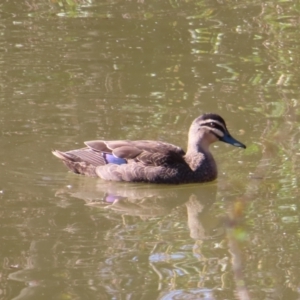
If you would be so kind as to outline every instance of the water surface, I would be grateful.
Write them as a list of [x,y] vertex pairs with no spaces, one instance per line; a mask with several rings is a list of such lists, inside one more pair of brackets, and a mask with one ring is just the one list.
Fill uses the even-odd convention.
[[[299,7],[296,1],[261,2],[257,1],[222,2],[122,1],[25,1],[9,0],[0,6],[0,123],[1,127],[0,192],[1,206],[0,229],[1,249],[0,253],[1,269],[0,291],[1,299],[263,299],[298,299],[299,241],[298,185],[299,171]],[[82,146],[84,140],[101,139],[156,139],[171,142],[186,148],[187,132],[192,120],[204,112],[216,112],[224,117],[232,134],[248,146],[246,151],[219,143],[211,148],[219,167],[219,179],[211,184],[169,186],[121,183],[111,183],[70,174],[50,152],[54,149],[67,150]]]

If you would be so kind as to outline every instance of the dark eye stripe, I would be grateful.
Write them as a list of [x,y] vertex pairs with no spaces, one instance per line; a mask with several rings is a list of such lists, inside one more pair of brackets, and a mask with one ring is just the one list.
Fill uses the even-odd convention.
[[[221,132],[225,132],[225,131],[224,127],[216,123],[209,121],[211,122],[203,123],[199,126],[204,126],[217,129],[221,131]],[[213,123],[214,125],[213,127],[209,124]]]

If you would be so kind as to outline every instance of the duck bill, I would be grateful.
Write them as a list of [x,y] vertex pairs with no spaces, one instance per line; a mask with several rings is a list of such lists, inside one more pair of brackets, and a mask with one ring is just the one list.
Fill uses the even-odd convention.
[[240,147],[245,149],[246,147],[246,145],[245,145],[232,137],[231,135],[227,134],[225,135],[221,138],[219,139],[224,142],[232,145],[236,147]]

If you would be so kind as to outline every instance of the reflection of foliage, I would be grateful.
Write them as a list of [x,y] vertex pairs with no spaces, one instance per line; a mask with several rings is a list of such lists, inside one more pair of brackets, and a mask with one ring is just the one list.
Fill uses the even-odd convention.
[[[299,263],[299,133],[299,2],[293,1],[138,1],[90,1],[86,0],[18,1],[9,0],[1,3],[1,85],[3,112],[1,121],[2,139],[2,182],[10,188],[2,194],[1,235],[3,242],[2,256],[3,264],[2,289],[8,291],[6,278],[11,274],[12,280],[27,284],[28,288],[50,286],[49,297],[53,297],[53,282],[58,283],[65,296],[93,299],[85,294],[124,295],[141,295],[143,289],[147,292],[183,289],[210,288],[217,299],[234,298],[231,258],[241,258],[243,263],[243,281],[257,299],[275,298],[273,293],[282,292],[285,299],[292,299],[284,293],[298,293]],[[214,150],[220,167],[218,200],[208,215],[207,223],[228,210],[229,233],[225,239],[221,224],[211,239],[191,239],[186,218],[186,207],[182,206],[160,216],[147,215],[142,218],[84,206],[69,196],[59,201],[53,197],[51,184],[56,184],[53,174],[58,175],[51,162],[49,149],[58,146],[67,149],[75,143],[94,138],[149,138],[166,140],[185,146],[186,133],[192,119],[204,111],[220,111],[225,118],[233,135],[238,131],[249,148],[244,152],[220,146]],[[225,241],[238,242],[230,248]],[[241,253],[231,251],[239,245]],[[159,205],[155,211],[166,212]],[[36,177],[44,177],[37,184]],[[50,175],[44,175],[47,168]]]
[[[295,251],[299,246],[294,237],[298,229],[299,218],[296,207],[295,202],[299,193],[298,180],[297,156],[293,155],[298,150],[298,141],[297,134],[292,131],[293,127],[290,122],[282,123],[274,121],[266,123],[262,139],[264,148],[262,157],[259,161],[247,184],[247,190],[245,194],[232,202],[228,224],[232,228],[228,237],[235,262],[239,262],[234,270],[237,282],[242,279],[243,283],[251,281],[256,287],[260,286],[262,291],[266,285],[270,290],[275,290],[282,286],[285,276],[286,268],[291,267],[291,271],[295,267],[294,256],[297,255]],[[235,233],[240,231],[247,236],[246,244],[237,246],[240,240],[240,235]],[[296,290],[297,282],[289,280],[291,290]],[[281,118],[286,118],[286,112],[282,111]],[[241,265],[241,260],[247,263]],[[243,249],[245,253],[241,253],[240,249]],[[244,265],[243,273],[240,272]],[[260,282],[259,278],[265,278]],[[256,271],[255,264],[258,268]]]
[[[80,9],[82,5],[86,6],[91,4],[93,2],[90,0],[54,0],[53,3],[53,4],[58,5],[59,9],[63,11],[68,17],[75,17],[84,16],[84,14]],[[61,13],[60,16],[62,16]]]
[[52,3],[57,4],[61,7],[73,7],[83,5],[87,5],[92,3],[92,0],[52,0]]

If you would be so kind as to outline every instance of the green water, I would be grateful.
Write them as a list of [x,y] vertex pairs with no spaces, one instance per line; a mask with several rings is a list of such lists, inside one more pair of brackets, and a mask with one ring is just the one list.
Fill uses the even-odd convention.
[[[0,5],[0,142],[0,241],[0,299],[131,299],[299,299],[299,215],[298,211],[299,185],[299,56],[299,5],[297,1],[260,2],[256,1],[79,1],[26,1],[8,0]],[[158,139],[186,147],[187,132],[192,120],[204,112],[216,112],[223,116],[232,135],[247,145],[246,151],[219,143],[211,148],[220,170],[217,182],[203,185],[165,186],[115,183],[73,175],[50,153],[54,149],[67,150],[81,147],[86,139]]]

